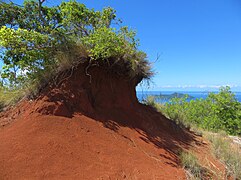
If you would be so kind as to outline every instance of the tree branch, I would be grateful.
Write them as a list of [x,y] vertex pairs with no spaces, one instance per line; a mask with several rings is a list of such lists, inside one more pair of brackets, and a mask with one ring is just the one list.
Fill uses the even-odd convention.
[[41,14],[42,10],[42,4],[46,1],[44,0],[38,0],[39,4],[38,2],[39,13],[39,17],[41,20],[43,24],[43,28],[46,24],[46,22],[44,18],[43,17],[42,12]]

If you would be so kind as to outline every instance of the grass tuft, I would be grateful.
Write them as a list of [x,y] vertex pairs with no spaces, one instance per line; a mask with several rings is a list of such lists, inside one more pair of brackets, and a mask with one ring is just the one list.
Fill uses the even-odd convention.
[[13,105],[21,99],[25,94],[25,93],[22,89],[8,90],[0,89],[0,111],[3,111],[5,107]]
[[147,105],[152,107],[158,111],[160,111],[160,110],[162,106],[161,104],[157,103],[156,104],[155,97],[153,96],[148,96],[147,98],[143,100],[143,103]]
[[188,179],[202,179],[206,171],[199,163],[197,158],[193,153],[189,152],[182,151],[180,154],[180,158],[182,165],[187,171]]

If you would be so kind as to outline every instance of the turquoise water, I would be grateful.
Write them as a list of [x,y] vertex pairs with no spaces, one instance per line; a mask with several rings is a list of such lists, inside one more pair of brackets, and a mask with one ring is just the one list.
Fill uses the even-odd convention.
[[[198,99],[202,98],[205,99],[208,95],[209,92],[203,92],[199,91],[201,92],[194,91],[196,92],[188,91],[137,91],[137,97],[139,100],[140,101],[144,100],[148,96],[155,95],[153,96],[158,95],[170,95],[174,93],[187,94],[193,98],[190,99]],[[234,92],[236,98],[240,103],[241,101],[241,92]]]

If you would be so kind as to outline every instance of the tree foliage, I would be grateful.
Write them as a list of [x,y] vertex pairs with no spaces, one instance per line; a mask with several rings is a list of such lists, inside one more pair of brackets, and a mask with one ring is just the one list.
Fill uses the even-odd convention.
[[[137,43],[138,43],[135,38],[135,32],[131,31],[128,31],[127,27],[122,27],[119,32],[115,32],[114,29],[109,28],[105,27],[100,27],[102,28],[99,28],[93,33],[88,36],[84,37],[83,40],[84,44],[88,47],[90,53],[90,57],[95,60],[104,59],[109,59],[110,57],[119,58],[125,56],[123,55],[128,55],[132,57],[136,52],[135,50],[137,47]],[[114,46],[115,44],[119,46]]]
[[[112,64],[121,59],[126,66],[122,66],[133,76],[140,76],[146,78],[150,77],[151,73],[150,68],[145,53],[138,50],[138,41],[135,37],[135,32],[130,30],[126,27],[121,27],[115,30],[112,26],[113,22],[120,22],[116,18],[115,10],[109,7],[105,8],[101,11],[97,11],[88,8],[84,5],[74,0],[67,2],[63,2],[57,6],[49,7],[44,5],[44,0],[35,1],[33,0],[27,0],[21,5],[17,5],[13,3],[8,3],[0,2],[0,38],[1,58],[4,63],[1,73],[3,85],[8,86],[13,86],[20,85],[30,80],[36,79],[40,72],[46,72],[51,71],[54,67],[58,67],[61,62],[61,57],[57,56],[60,52],[67,53],[71,56],[71,51],[77,47],[84,47],[88,53],[88,57],[84,60],[97,61],[108,61],[108,64]],[[75,54],[74,59],[83,60],[81,53]]]

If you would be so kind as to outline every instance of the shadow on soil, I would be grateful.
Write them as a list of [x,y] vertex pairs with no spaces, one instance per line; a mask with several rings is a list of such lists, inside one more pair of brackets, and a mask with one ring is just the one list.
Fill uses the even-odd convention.
[[102,109],[93,114],[85,115],[93,119],[103,123],[104,127],[105,127],[117,133],[121,127],[127,127],[135,130],[138,134],[139,138],[143,143],[152,144],[157,148],[163,149],[169,153],[168,156],[164,154],[160,154],[158,155],[170,161],[164,162],[171,166],[176,167],[180,166],[178,155],[181,149],[188,149],[194,144],[200,144],[200,142],[196,140],[197,135],[194,134],[185,129],[181,128],[173,121],[168,119],[160,113],[151,107],[142,104],[138,104],[138,106],[134,108],[130,109],[119,109],[115,108],[107,110]]

